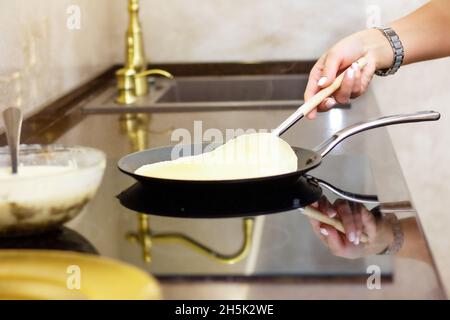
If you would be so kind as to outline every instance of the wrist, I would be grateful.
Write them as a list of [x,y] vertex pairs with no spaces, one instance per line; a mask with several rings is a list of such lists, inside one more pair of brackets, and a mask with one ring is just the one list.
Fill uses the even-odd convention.
[[389,41],[379,30],[373,29],[368,29],[361,32],[361,37],[364,49],[367,55],[371,55],[375,62],[376,70],[390,68],[393,62],[393,53]]
[[378,254],[386,251],[392,244],[395,240],[395,236],[393,230],[391,221],[389,219],[381,218],[379,221],[378,229],[379,228],[378,236],[380,240],[379,241],[380,246],[378,248]]
[[394,213],[387,213],[383,218],[383,220],[387,221],[390,226],[390,230],[388,238],[391,243],[386,249],[378,254],[395,254],[401,250],[403,246],[404,240],[404,234],[402,225],[400,221]]

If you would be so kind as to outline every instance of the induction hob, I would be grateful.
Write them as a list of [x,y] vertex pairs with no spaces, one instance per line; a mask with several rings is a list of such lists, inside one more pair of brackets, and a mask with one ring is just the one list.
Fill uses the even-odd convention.
[[[247,218],[193,219],[166,217],[135,213],[129,215],[127,219],[136,219],[136,228],[126,231],[129,242],[120,253],[123,259],[139,265],[160,279],[241,279],[280,278],[367,277],[367,268],[372,265],[378,266],[384,278],[392,276],[392,265],[390,256],[371,256],[353,260],[333,256],[313,232],[308,219],[296,210]],[[358,194],[373,195],[377,194],[369,162],[366,157],[357,155],[330,155],[319,167],[312,171],[311,175],[324,180],[345,191]],[[323,188],[323,193],[332,204],[339,196]],[[364,205],[371,210],[376,204],[371,202]]]

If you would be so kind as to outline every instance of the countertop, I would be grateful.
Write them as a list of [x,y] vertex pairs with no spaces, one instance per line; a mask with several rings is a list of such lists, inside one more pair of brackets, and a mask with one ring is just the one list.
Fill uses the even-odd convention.
[[[147,265],[142,259],[142,253],[137,244],[123,239],[125,235],[138,225],[137,215],[130,214],[128,209],[121,207],[115,196],[134,183],[131,178],[120,173],[116,166],[117,160],[138,148],[136,140],[147,148],[173,144],[170,139],[171,132],[177,128],[185,128],[192,132],[194,120],[203,120],[203,128],[217,128],[223,132],[228,128],[249,128],[262,129],[273,128],[288,116],[291,111],[275,109],[162,113],[153,113],[139,116],[121,113],[109,114],[84,114],[81,109],[85,101],[79,98],[68,112],[60,112],[61,121],[50,121],[51,113],[40,119],[41,130],[37,131],[30,127],[25,143],[56,143],[89,146],[103,150],[107,155],[108,162],[103,182],[97,195],[82,214],[66,225],[70,229],[75,230],[91,244],[99,254],[126,261],[141,261],[134,264],[147,270]],[[164,297],[178,299],[237,299],[358,298],[365,299],[398,298],[445,298],[433,260],[427,248],[424,235],[420,234],[416,240],[429,255],[426,259],[392,256],[393,277],[379,290],[368,290],[365,278],[351,279],[343,278],[333,279],[329,277],[289,279],[281,281],[271,279],[252,281],[244,279],[181,279],[177,281],[161,279]],[[409,193],[387,132],[384,127],[352,137],[333,150],[332,155],[351,155],[364,156],[369,160],[379,199],[385,210],[395,212],[400,217],[416,217]],[[289,130],[283,137],[290,145],[312,148],[338,130],[350,124],[379,116],[379,112],[374,95],[369,91],[365,96],[355,100],[349,110],[339,109],[319,115],[316,121],[304,120]],[[170,218],[155,218],[155,226],[162,230],[174,225]],[[111,85],[109,81],[97,81],[96,87]],[[142,135],[136,139],[137,131]],[[46,116],[49,121],[44,127]],[[208,227],[214,229],[214,222]],[[412,127],[417,124],[405,124]]]

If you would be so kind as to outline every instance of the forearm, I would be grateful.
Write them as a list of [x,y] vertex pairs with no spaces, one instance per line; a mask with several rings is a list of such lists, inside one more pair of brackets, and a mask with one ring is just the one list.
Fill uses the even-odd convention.
[[395,22],[391,26],[397,32],[404,46],[405,52],[404,64],[450,56],[450,0],[433,0],[409,15]]
[[404,242],[401,250],[396,254],[400,257],[404,257],[423,261],[429,263],[431,259],[428,253],[427,246],[420,231],[415,218],[409,218],[400,220],[401,225],[404,235]]
[[[339,41],[320,57],[312,69],[305,92],[305,100],[309,99],[324,87],[330,85],[339,73],[351,66],[353,62],[362,57],[366,58],[367,64],[363,69],[356,68],[348,71],[339,89],[334,92],[333,96],[326,99],[318,106],[317,111],[328,111],[338,103],[348,103],[351,97],[356,97],[365,92],[376,71],[393,67],[394,61],[394,53],[389,41],[381,31],[373,28],[355,33]],[[395,22],[390,25],[399,36],[404,48],[404,55],[403,64],[407,64],[420,61],[450,56],[450,0],[433,0],[409,15]],[[309,119],[314,119],[316,115],[316,109],[307,115]]]
[[[394,22],[390,26],[394,29],[401,39],[405,53],[403,64],[408,64],[421,61],[450,56],[450,0],[434,0],[421,7],[409,15]],[[382,69],[391,67],[393,60],[393,53],[388,41],[380,31],[373,29],[368,29],[360,32],[354,35],[361,38],[367,53],[374,55],[377,69]]]

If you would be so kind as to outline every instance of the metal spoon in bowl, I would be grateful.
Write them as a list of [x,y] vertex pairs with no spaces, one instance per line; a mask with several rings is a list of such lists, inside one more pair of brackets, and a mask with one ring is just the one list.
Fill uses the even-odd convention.
[[23,117],[20,109],[16,107],[10,107],[3,111],[3,117],[6,130],[7,140],[10,150],[11,161],[12,173],[17,175],[18,169],[18,157],[20,141],[20,136]]

